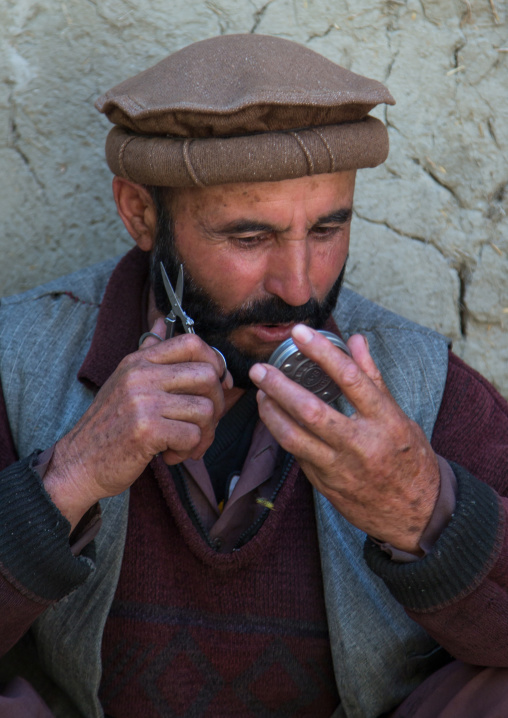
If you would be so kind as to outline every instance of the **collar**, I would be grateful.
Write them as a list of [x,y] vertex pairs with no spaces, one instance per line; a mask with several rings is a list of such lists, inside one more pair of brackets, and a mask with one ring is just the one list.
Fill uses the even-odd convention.
[[137,349],[139,338],[145,329],[149,281],[149,254],[135,247],[124,256],[115,267],[108,283],[100,306],[97,323],[90,348],[78,373],[78,379],[99,389],[114,371],[123,358]]

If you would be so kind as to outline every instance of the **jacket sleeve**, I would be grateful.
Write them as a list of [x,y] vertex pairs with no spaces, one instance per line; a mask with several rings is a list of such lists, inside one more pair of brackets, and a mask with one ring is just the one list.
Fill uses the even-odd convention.
[[457,479],[458,489],[456,509],[448,525],[435,544],[432,553],[419,561],[407,564],[396,564],[372,542],[366,541],[365,556],[370,568],[383,579],[396,599],[405,606],[409,616],[420,624],[453,656],[468,663],[489,666],[508,666],[508,534],[507,530],[508,494],[508,404],[484,378],[451,353],[447,382],[432,440],[434,450],[449,461]]
[[84,582],[93,569],[92,547],[77,558],[73,555],[69,542],[69,524],[53,503],[45,490],[39,475],[33,466],[37,452],[18,461],[10,430],[2,392],[0,386],[0,606],[0,655],[5,654],[19,639],[46,608],[65,596]]

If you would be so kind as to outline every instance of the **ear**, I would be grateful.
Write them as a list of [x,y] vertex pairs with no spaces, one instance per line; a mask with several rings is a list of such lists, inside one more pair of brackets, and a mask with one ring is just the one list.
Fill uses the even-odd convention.
[[142,251],[149,251],[153,249],[157,220],[157,213],[152,198],[146,188],[127,179],[115,176],[113,180],[113,194],[119,215],[129,233]]

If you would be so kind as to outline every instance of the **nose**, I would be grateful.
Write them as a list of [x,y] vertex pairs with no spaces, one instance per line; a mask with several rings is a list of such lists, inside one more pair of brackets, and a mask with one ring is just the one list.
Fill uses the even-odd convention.
[[277,247],[273,249],[268,258],[264,284],[265,292],[280,297],[283,301],[292,306],[299,306],[305,304],[313,295],[313,290],[310,278],[310,262],[311,258],[310,249],[306,240],[301,239],[297,240],[290,240],[282,243]]

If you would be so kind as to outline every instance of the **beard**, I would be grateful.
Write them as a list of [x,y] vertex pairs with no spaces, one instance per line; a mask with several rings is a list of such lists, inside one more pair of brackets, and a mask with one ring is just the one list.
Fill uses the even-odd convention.
[[173,222],[165,207],[159,207],[157,229],[151,261],[151,282],[157,309],[166,316],[173,309],[165,290],[159,263],[163,263],[171,283],[175,288],[180,266],[184,265],[184,290],[182,306],[189,317],[194,320],[194,328],[197,335],[210,346],[216,347],[224,356],[236,387],[247,389],[254,387],[248,375],[250,369],[257,361],[267,361],[271,352],[266,356],[255,356],[236,347],[229,337],[233,331],[243,326],[263,324],[270,325],[294,323],[304,323],[317,330],[323,327],[336,304],[342,286],[345,270],[345,265],[322,303],[313,298],[303,305],[293,306],[286,303],[279,297],[275,296],[249,301],[229,313],[225,312],[203,288],[197,285],[192,276],[187,273],[184,264],[175,247]]

